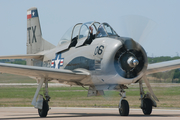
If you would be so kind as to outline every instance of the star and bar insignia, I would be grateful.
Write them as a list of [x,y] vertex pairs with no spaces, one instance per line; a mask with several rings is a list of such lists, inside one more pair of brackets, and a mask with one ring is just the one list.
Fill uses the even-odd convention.
[[51,64],[51,68],[59,69],[62,65],[63,67],[64,59],[65,58],[61,58],[61,53],[58,54],[57,53],[55,59],[52,59]]

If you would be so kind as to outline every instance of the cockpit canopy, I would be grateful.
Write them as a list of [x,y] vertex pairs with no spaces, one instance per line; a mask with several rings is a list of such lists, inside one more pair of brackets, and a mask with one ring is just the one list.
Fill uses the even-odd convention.
[[118,36],[117,34],[112,28],[109,24],[105,23],[101,23],[101,24],[98,22],[85,22],[87,23],[82,24],[84,23],[79,23],[74,26],[70,27],[67,31],[62,37],[61,40],[60,40],[58,45],[64,44],[65,43],[69,41],[72,41],[75,37],[78,41],[78,44],[82,44],[83,43],[79,41],[84,41],[86,39],[90,36],[90,31],[89,27],[91,26],[93,29],[93,34],[94,34],[96,38],[107,37],[114,36]]

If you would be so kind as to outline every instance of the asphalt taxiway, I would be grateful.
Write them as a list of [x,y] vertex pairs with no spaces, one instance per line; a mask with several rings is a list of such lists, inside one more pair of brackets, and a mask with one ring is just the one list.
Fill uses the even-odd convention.
[[52,107],[48,114],[47,118],[40,118],[38,115],[37,110],[32,107],[0,107],[0,120],[29,120],[36,119],[41,120],[45,119],[52,120],[60,119],[67,120],[75,119],[82,120],[86,119],[87,120],[100,120],[98,119],[107,120],[132,120],[176,120],[180,120],[180,110],[171,110],[157,109],[153,109],[153,111],[151,115],[150,116],[146,116],[142,113],[141,109],[130,109],[130,111],[129,116],[119,116],[119,113],[117,108],[90,108],[64,107]]

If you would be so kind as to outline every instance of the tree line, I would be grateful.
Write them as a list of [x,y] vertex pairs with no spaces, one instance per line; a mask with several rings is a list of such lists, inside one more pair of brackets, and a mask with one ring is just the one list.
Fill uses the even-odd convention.
[[26,60],[22,59],[4,59],[0,60],[1,63],[8,63],[15,64],[26,65]]
[[[156,78],[154,81],[155,82],[165,82],[176,83],[180,83],[180,69],[174,69],[176,70],[172,70],[163,72],[155,73],[148,76],[150,76]],[[148,57],[148,62],[149,64],[153,63],[157,63],[160,62],[173,60],[180,59],[180,57],[178,56],[173,57],[167,56],[161,56],[159,57]]]

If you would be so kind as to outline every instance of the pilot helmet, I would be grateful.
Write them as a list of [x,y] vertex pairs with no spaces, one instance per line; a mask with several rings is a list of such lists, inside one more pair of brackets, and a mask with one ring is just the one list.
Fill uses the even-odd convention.
[[102,37],[107,36],[105,31],[104,30],[103,25],[100,25],[98,29],[98,37]]

